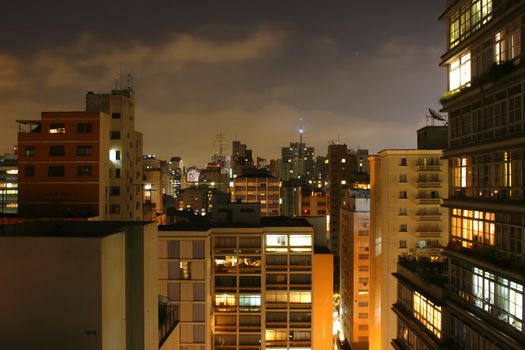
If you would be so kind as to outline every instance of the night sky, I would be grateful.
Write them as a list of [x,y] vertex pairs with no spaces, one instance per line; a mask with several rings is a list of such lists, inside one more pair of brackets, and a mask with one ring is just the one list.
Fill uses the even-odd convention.
[[186,165],[203,166],[214,152],[215,134],[222,132],[228,145],[226,153],[231,154],[231,139],[239,139],[254,151],[255,156],[278,159],[281,147],[298,138],[298,128],[305,128],[304,141],[316,148],[316,155],[325,155],[328,143],[339,140],[352,148],[368,148],[373,152],[388,148],[414,148],[416,143],[416,129],[424,125],[428,107],[439,109],[438,99],[445,89],[446,70],[439,67],[439,57],[445,50],[445,26],[437,20],[445,5],[445,0],[318,1],[296,0],[86,1],[18,1],[2,2],[0,14],[0,147],[3,152],[16,143],[17,119],[40,119],[40,111],[83,110],[85,91],[107,92],[115,87],[115,78],[121,72],[133,75],[137,101],[137,129],[144,134],[144,153],[154,153],[163,160],[174,155],[182,156]]

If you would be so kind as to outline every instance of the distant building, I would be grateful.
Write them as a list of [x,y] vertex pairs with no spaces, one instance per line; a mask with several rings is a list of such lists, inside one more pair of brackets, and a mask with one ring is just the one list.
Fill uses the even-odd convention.
[[280,183],[279,179],[271,176],[264,172],[258,171],[234,179],[234,185],[232,195],[232,202],[251,203],[259,203],[262,216],[280,216]]
[[422,128],[417,131],[417,149],[446,149],[448,142],[448,126],[437,126],[431,125]]
[[370,297],[370,262],[372,254],[371,249],[374,245],[370,239],[370,194],[368,190],[349,190],[344,191],[343,204],[341,211],[341,228],[340,232],[341,246],[340,275],[340,313],[339,317],[342,333],[339,337],[355,350],[369,350]]
[[259,211],[257,205],[243,204],[231,204],[217,208],[220,219],[210,223],[173,225],[162,227],[160,232],[159,289],[168,295],[172,304],[181,310],[180,327],[181,346],[191,349],[234,349],[238,348],[269,349],[304,349],[333,350],[332,319],[333,306],[331,282],[332,256],[328,251],[313,250],[313,229],[306,221],[282,217],[266,217],[258,221]]
[[280,179],[284,181],[292,179],[309,179],[313,178],[315,161],[314,160],[314,147],[307,147],[305,143],[302,142],[302,137],[303,133],[301,130],[300,135],[300,142],[290,143],[289,147],[281,147],[281,158],[279,174]]
[[232,144],[231,167],[232,171],[231,177],[234,178],[242,175],[246,170],[255,169],[256,167],[253,160],[252,150],[247,148],[247,144],[243,144],[239,141],[233,141]]
[[350,184],[351,174],[356,171],[350,165],[350,158],[346,144],[332,144],[328,146],[328,155],[326,161],[328,170],[327,179],[328,184],[327,187],[328,213],[329,212],[328,220],[329,234],[329,247],[334,255],[335,267],[334,284],[335,290],[339,289],[339,268],[340,246],[340,210],[342,206],[344,190]]
[[206,168],[201,170],[199,176],[199,185],[205,185],[209,187],[214,188],[222,192],[227,192],[229,183],[228,182],[228,177],[220,163],[209,163]]
[[104,93],[100,94],[90,92],[86,93],[86,112],[101,112],[110,116],[110,126],[109,179],[109,187],[106,192],[109,194],[107,219],[143,220],[142,198],[143,178],[142,166],[143,145],[142,134],[135,129],[135,94],[132,89],[125,90],[112,90],[110,94]]
[[145,220],[154,221],[156,216],[159,214],[165,214],[165,207],[164,203],[171,184],[171,174],[167,162],[157,159],[155,155],[144,155],[143,158],[144,186],[143,191],[144,205],[143,203]]
[[[110,204],[109,196],[121,198],[121,186],[111,186],[110,177],[110,168],[114,176],[117,168],[113,167],[110,157],[116,162],[122,162],[123,153],[110,147],[110,117],[106,114],[98,112],[43,112],[40,120],[19,120],[20,129],[18,135],[19,215],[27,217],[96,217],[101,218],[110,217],[127,218],[126,211],[122,212],[120,204]],[[119,168],[118,176],[126,176]]]
[[5,154],[0,157],[0,212],[2,215],[7,214],[16,214],[18,211],[18,158],[16,154]]

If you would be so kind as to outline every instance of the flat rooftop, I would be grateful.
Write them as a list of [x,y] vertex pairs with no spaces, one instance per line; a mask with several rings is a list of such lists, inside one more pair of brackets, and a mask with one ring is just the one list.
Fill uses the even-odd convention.
[[36,220],[22,223],[4,225],[0,230],[0,237],[85,237],[95,237],[102,238],[118,232],[122,232],[128,228],[135,226],[144,226],[151,222],[129,221],[74,221]]
[[206,231],[213,228],[252,228],[275,227],[313,227],[306,219],[300,218],[295,218],[284,216],[274,216],[270,217],[262,217],[260,224],[248,224],[240,222],[212,222],[205,218],[197,217],[187,222],[176,223],[168,225],[159,226],[159,231]]

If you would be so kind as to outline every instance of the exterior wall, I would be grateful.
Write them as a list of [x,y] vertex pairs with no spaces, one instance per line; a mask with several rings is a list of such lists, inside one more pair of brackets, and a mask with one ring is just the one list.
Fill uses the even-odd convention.
[[272,177],[238,177],[234,179],[234,188],[232,194],[232,201],[240,200],[243,203],[261,203],[261,216],[280,216],[280,183],[279,179]]
[[[109,132],[106,128],[106,120],[109,116],[99,113],[77,112],[43,112],[39,131],[31,132],[19,132],[18,137],[19,161],[19,195],[20,215],[25,216],[48,217],[63,217],[67,216],[82,217],[102,217],[104,213],[104,207],[99,203],[101,190],[100,183],[106,177],[108,172],[103,169],[102,154],[108,155],[108,149],[105,148]],[[64,166],[64,176],[49,176],[48,172],[49,166]],[[89,133],[77,133],[77,127],[78,123],[91,123],[93,130]],[[64,156],[50,156],[50,146],[64,146]],[[77,146],[91,146],[91,155],[77,155]],[[61,123],[64,127],[63,132],[50,133],[50,127],[52,123]],[[91,175],[79,175],[76,169],[80,166],[90,167]],[[26,174],[27,167],[33,167],[34,171],[33,175]]]
[[100,238],[63,238],[53,237],[49,238],[23,237],[0,237],[0,285],[10,287],[0,289],[0,321],[2,325],[0,332],[2,348],[15,350],[36,349],[73,349],[86,350],[101,349],[103,333],[101,305],[102,301],[100,275],[101,271]]
[[342,337],[356,350],[368,349],[369,335],[370,305],[370,234],[369,230],[370,210],[370,201],[367,195],[350,194],[345,197],[346,206],[341,211],[341,282],[340,295],[341,299],[340,320],[343,333]]
[[[442,218],[448,217],[448,210],[440,207],[441,199],[446,197],[448,182],[447,169],[440,159],[443,152],[435,150],[388,150],[380,152],[379,156],[371,157],[371,209],[371,232],[375,246],[375,256],[372,262],[371,272],[374,277],[372,288],[374,317],[372,329],[370,331],[371,349],[388,349],[392,340],[397,336],[395,326],[397,318],[390,308],[397,300],[396,280],[392,275],[396,270],[398,255],[409,254],[419,256],[437,256],[448,242],[448,222]],[[378,335],[381,341],[376,344]]]
[[312,349],[319,350],[330,350],[334,349],[333,340],[333,286],[333,274],[329,272],[333,269],[333,254],[314,254],[313,259],[312,273],[313,277],[312,292],[312,327],[313,331],[312,338]]
[[121,232],[102,239],[101,246],[101,277],[102,299],[102,333],[104,336],[102,340],[102,350],[126,350],[126,286],[125,269],[126,265],[125,258],[125,235]]
[[209,239],[206,233],[159,231],[159,294],[169,297],[172,303],[178,307],[179,317],[178,333],[181,346],[186,346],[188,350],[211,349],[210,338],[211,306],[210,287],[211,281],[207,276],[211,275]]

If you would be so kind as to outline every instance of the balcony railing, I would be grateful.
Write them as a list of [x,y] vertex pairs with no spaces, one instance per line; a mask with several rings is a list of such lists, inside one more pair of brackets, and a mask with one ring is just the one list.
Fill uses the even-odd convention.
[[176,305],[172,305],[159,302],[159,349],[169,336],[178,323],[178,308]]

